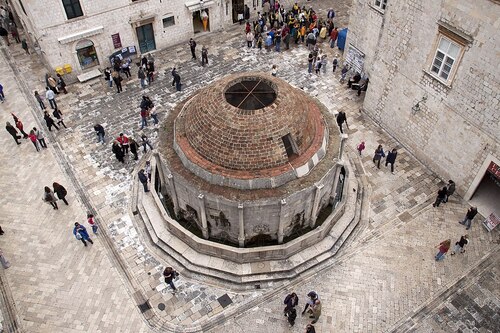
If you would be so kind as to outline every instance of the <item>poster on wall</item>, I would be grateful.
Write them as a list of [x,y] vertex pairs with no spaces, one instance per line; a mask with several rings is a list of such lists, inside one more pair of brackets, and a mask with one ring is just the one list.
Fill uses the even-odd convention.
[[114,48],[117,49],[122,48],[121,38],[120,37],[119,33],[118,33],[111,35]]
[[364,53],[355,47],[349,44],[349,48],[347,54],[345,58],[345,62],[353,69],[353,71],[363,74],[364,61],[364,57],[365,57]]
[[491,232],[499,223],[500,225],[500,219],[495,213],[491,213],[483,222],[483,224],[488,231]]
[[109,56],[109,60],[112,66],[114,62],[114,58],[117,57],[121,60],[129,58],[132,60],[137,56],[137,50],[135,46],[130,46],[122,49],[113,53],[113,54]]

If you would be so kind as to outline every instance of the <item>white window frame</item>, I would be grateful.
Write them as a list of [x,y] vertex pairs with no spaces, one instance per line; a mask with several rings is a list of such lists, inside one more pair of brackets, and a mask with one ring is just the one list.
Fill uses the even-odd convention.
[[[440,35],[436,47],[436,49],[429,70],[432,75],[436,77],[440,80],[446,82],[450,82],[463,52],[463,45],[461,45],[450,38],[441,34]],[[450,55],[450,49],[451,45],[459,49],[456,55]],[[448,49],[440,49],[440,45],[443,40],[449,43]],[[446,67],[450,67],[448,71],[446,71]],[[450,60],[454,61],[449,65]]]
[[[166,15],[162,20],[162,25],[163,29],[167,29],[168,28],[176,25],[175,20],[175,16],[173,15]],[[168,25],[165,25],[165,21],[166,19],[170,19],[171,18],[173,19],[173,23]]]
[[389,0],[374,0],[373,5],[376,8],[382,11],[386,11],[385,10],[387,6],[387,1]]

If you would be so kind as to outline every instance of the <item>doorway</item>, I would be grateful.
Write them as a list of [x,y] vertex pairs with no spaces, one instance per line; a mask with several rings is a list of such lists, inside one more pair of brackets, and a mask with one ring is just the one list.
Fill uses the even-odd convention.
[[[193,29],[195,34],[206,31],[210,31],[209,9],[204,9],[199,11],[195,11],[192,13],[193,21]],[[204,27],[204,19],[205,21],[206,27]]]
[[479,212],[484,216],[488,216],[492,213],[494,213],[498,216],[500,216],[500,206],[498,202],[498,198],[500,198],[500,179],[496,177],[495,173],[492,172],[488,169],[484,175],[476,190],[472,196],[470,200],[471,205],[476,206]]
[[150,23],[138,27],[136,28],[136,32],[138,40],[139,48],[141,53],[146,53],[156,49],[156,47],[153,28],[152,23]]
[[239,15],[244,15],[244,0],[232,0],[232,17],[233,23],[235,23],[239,22],[238,14]]

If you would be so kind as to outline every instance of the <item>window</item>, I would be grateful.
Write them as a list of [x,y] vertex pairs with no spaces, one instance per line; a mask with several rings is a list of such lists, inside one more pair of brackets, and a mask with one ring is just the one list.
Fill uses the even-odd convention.
[[282,137],[282,139],[285,149],[288,158],[295,157],[293,156],[297,154],[297,148],[295,143],[290,133]]
[[80,40],[76,46],[77,56],[80,63],[81,69],[85,69],[99,65],[97,54],[93,42],[90,40]]
[[441,79],[448,81],[454,65],[459,57],[461,49],[461,46],[455,43],[449,39],[441,35],[439,42],[431,67],[431,72],[433,73]]
[[174,16],[168,16],[170,17],[163,18],[163,28],[165,28],[175,25],[175,20]]
[[380,10],[385,10],[387,5],[387,0],[375,0],[374,4],[375,6],[376,7],[382,9]]
[[83,14],[79,0],[63,0],[64,10],[65,8],[66,14],[68,19],[72,19],[81,16],[83,16]]

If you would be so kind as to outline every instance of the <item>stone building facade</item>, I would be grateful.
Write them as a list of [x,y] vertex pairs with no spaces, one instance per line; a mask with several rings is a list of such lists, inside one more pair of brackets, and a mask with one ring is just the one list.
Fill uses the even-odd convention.
[[500,22],[500,1],[492,0],[467,1],[463,0],[412,0],[406,1],[384,0],[358,0],[353,2],[350,14],[349,31],[345,56],[346,60],[371,80],[363,105],[364,111],[406,147],[421,161],[446,180],[454,179],[459,193],[469,199],[475,195],[487,178],[497,186],[487,186],[495,195],[499,195],[498,169],[500,154],[500,72],[499,66],[500,44],[498,29]]
[[[198,33],[220,30],[236,22],[246,3],[252,16],[261,7],[261,0],[178,0],[172,1],[160,0],[21,0],[10,3],[26,31],[29,39],[52,69],[69,64],[77,74],[97,68],[109,67],[109,56],[125,48],[133,47],[128,50],[131,55],[147,53],[186,41]],[[207,17],[205,31],[203,25],[203,16]]]

